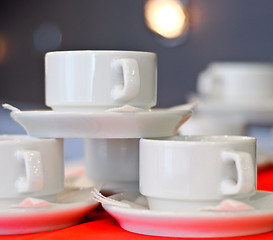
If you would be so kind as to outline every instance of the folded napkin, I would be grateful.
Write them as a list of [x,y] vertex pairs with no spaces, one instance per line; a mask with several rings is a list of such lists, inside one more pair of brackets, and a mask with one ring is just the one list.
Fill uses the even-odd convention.
[[125,105],[121,107],[107,109],[105,112],[133,112],[146,111],[143,109],[139,108],[129,105]]
[[200,209],[200,211],[240,211],[253,210],[254,208],[247,204],[236,200],[228,199],[226,199],[222,201],[217,205],[215,206],[210,206]]
[[11,207],[40,207],[50,206],[54,204],[47,201],[40,199],[34,198],[28,197],[30,198],[26,198],[18,204],[16,205],[11,205]]
[[114,206],[127,208],[142,209],[146,209],[146,207],[142,206],[138,200],[137,200],[134,202],[124,200],[122,201],[118,201],[111,198],[106,197],[100,193],[98,189],[94,188],[91,192],[93,199],[94,199],[98,202],[102,203],[103,204],[110,205]]

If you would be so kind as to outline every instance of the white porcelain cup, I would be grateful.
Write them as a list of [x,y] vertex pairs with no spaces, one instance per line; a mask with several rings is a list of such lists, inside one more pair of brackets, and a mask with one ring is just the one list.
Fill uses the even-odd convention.
[[235,136],[175,136],[168,138],[146,139],[140,139],[140,192],[147,197],[150,208],[155,210],[194,211],[204,207],[216,204],[222,199],[231,198],[237,199],[246,198],[252,195],[256,192],[256,139],[251,137]]
[[220,99],[224,101],[247,101],[249,102],[262,101],[273,98],[273,64],[267,63],[258,63],[236,62],[216,62],[211,64],[203,71],[199,75],[197,81],[197,92],[203,96],[207,98],[213,98]]
[[52,201],[57,193],[64,189],[64,170],[63,147],[63,139],[40,139],[34,138],[24,135],[0,135],[0,151],[1,157],[0,180],[0,205],[5,205],[19,202],[23,199],[29,197],[39,198]]
[[85,157],[86,167],[86,173],[87,175],[95,185],[102,185],[102,189],[106,191],[116,192],[136,190],[138,189],[139,181],[139,139],[85,139],[84,142]]
[[156,54],[148,52],[126,51],[95,51],[87,50],[85,51],[74,51],[52,52],[45,54],[45,63],[46,105],[52,108],[56,111],[100,111],[125,105],[129,105],[146,110],[156,105],[157,91],[157,69]]
[[236,116],[230,116],[229,118],[220,116],[219,117],[210,115],[211,114],[199,114],[195,112],[194,112],[190,119],[190,121],[188,121],[181,126],[178,130],[179,134],[182,135],[231,135],[242,136],[246,135],[246,122]]

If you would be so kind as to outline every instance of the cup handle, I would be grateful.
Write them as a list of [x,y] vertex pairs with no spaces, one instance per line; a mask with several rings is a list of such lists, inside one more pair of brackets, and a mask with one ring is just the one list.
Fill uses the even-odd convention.
[[204,71],[199,74],[197,84],[197,90],[201,95],[208,96],[213,96],[216,94],[221,94],[221,90],[219,84],[218,82],[217,84],[217,79],[219,82],[219,77],[218,77],[214,74],[208,71]]
[[235,164],[237,171],[237,181],[233,179],[226,179],[222,181],[221,186],[221,191],[223,195],[232,195],[240,193],[247,193],[251,192],[254,188],[255,182],[255,176],[254,172],[255,172],[251,155],[250,154],[246,152],[234,151],[225,151],[223,152],[222,153],[222,161],[226,163],[235,163]]
[[134,59],[127,58],[123,58],[121,59],[115,59],[113,62],[113,66],[116,71],[122,71],[123,73],[123,83],[116,86],[115,87],[112,92],[112,96],[114,100],[123,101],[127,101],[134,98],[139,94],[140,86],[140,80],[139,69],[137,61]]
[[25,193],[34,192],[38,191],[42,189],[44,185],[44,181],[43,170],[42,161],[40,152],[36,151],[26,150],[20,150],[15,153],[15,156],[17,160],[17,161],[23,164],[25,169],[25,176],[19,177],[16,182],[16,188],[19,193]]

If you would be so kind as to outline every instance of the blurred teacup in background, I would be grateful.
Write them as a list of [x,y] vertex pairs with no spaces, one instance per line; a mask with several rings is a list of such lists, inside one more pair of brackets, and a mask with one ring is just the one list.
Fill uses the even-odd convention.
[[26,135],[0,135],[1,168],[0,169],[0,205],[5,206],[19,202],[28,197],[33,197],[55,202],[55,196],[64,189],[64,169],[63,146],[63,139],[39,139],[30,137]]
[[256,193],[256,139],[251,137],[235,136],[173,136],[175,137],[163,138],[140,139],[140,193],[147,197],[150,209],[160,210],[183,211],[197,211],[207,206],[216,205],[222,200],[227,198],[232,199],[244,199]]
[[145,110],[149,109],[156,104],[157,90],[157,67],[156,54],[148,52],[120,51],[95,51],[88,50],[84,51],[74,51],[52,52],[46,54],[45,59],[45,69],[46,105],[57,111],[102,111],[107,109],[120,107],[124,105],[128,105]]
[[273,99],[273,64],[269,63],[241,62],[215,62],[210,64],[209,64],[207,68],[199,74],[197,81],[197,93],[201,96],[205,98],[218,100],[226,102],[233,102],[239,101],[248,102],[265,101],[263,100]]
[[273,63],[255,62],[211,62],[198,76],[196,86],[196,93],[189,96],[188,101],[198,103],[194,110],[193,118],[179,129],[179,134],[197,135],[201,134],[208,135],[247,135],[257,138],[258,158],[258,167],[272,162],[272,150],[273,143],[269,133],[272,127],[273,117]]

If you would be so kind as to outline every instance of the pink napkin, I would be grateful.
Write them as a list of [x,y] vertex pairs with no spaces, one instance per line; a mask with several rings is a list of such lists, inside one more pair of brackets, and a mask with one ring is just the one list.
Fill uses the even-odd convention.
[[15,206],[18,207],[41,207],[53,205],[53,203],[48,202],[44,200],[33,198],[25,198],[24,200],[17,205]]
[[211,206],[205,207],[199,210],[204,211],[242,211],[251,210],[255,209],[251,206],[245,203],[238,201],[230,199],[226,199],[222,201],[216,206]]

